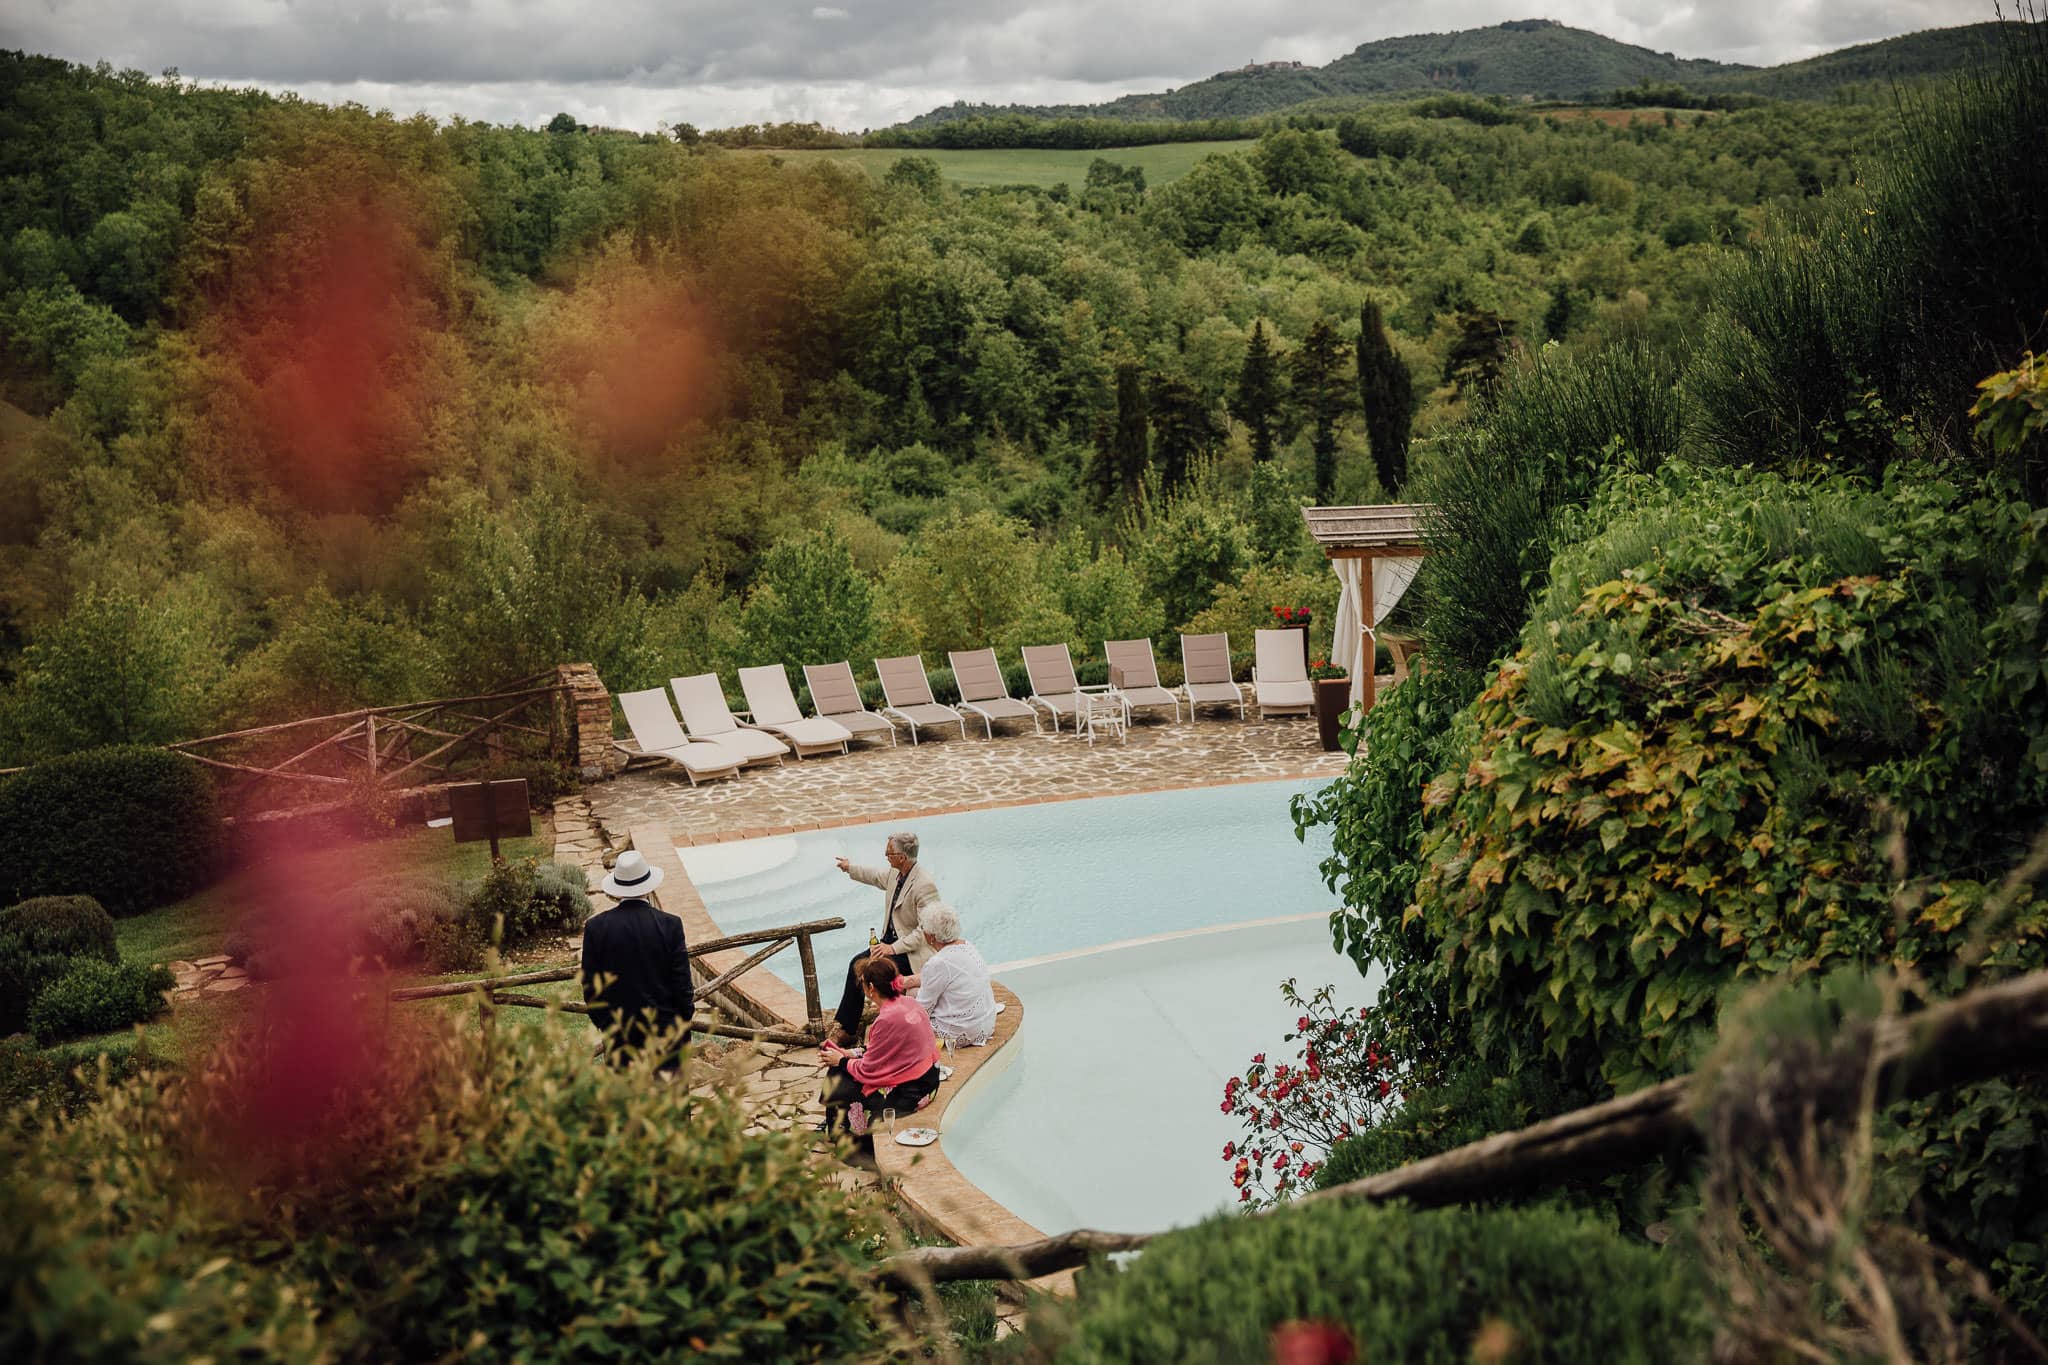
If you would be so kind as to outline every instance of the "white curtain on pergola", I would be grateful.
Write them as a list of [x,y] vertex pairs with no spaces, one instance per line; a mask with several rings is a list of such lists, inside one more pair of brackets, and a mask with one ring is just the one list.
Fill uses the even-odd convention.
[[1340,595],[1333,631],[1332,661],[1346,664],[1351,682],[1351,702],[1355,707],[1363,701],[1366,671],[1373,661],[1368,651],[1368,637],[1376,646],[1376,627],[1363,624],[1364,565],[1372,564],[1372,622],[1383,623],[1410,586],[1422,563],[1421,555],[1397,557],[1377,557],[1369,561],[1349,556],[1330,561],[1340,582]]

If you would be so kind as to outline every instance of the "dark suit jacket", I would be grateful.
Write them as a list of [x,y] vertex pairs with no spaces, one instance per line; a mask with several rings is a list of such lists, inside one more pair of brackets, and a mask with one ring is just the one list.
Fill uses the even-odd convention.
[[[663,1030],[694,1014],[694,987],[681,920],[636,897],[590,917],[584,928],[582,964],[584,1001],[592,1006],[591,1021],[602,1031],[609,1030],[616,1020],[624,1019],[627,1045],[638,1043],[649,1025]],[[610,978],[600,992],[594,978]]]

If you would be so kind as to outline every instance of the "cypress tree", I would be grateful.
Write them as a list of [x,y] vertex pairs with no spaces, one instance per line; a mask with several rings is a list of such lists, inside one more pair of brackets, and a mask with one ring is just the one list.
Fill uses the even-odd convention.
[[1191,461],[1213,449],[1220,434],[1213,410],[1206,405],[1194,385],[1181,376],[1161,373],[1151,376],[1146,394],[1151,433],[1151,453],[1163,488],[1176,488],[1185,480]]
[[1099,450],[1095,483],[1098,499],[1105,503],[1119,492],[1130,498],[1135,495],[1149,459],[1148,412],[1142,370],[1138,364],[1126,361],[1117,366],[1115,386],[1116,414],[1107,441]]
[[1405,483],[1414,398],[1412,374],[1386,333],[1380,305],[1369,301],[1363,305],[1357,352],[1357,380],[1369,446],[1380,484],[1389,498],[1398,498]]
[[1237,387],[1229,402],[1230,414],[1250,429],[1253,459],[1262,462],[1270,460],[1273,453],[1273,423],[1280,398],[1278,367],[1261,320],[1255,320],[1254,330],[1249,340]]
[[1300,414],[1313,425],[1312,448],[1314,453],[1315,489],[1317,501],[1327,504],[1333,496],[1336,473],[1336,424],[1351,402],[1343,374],[1344,358],[1340,337],[1326,320],[1313,322],[1301,345],[1290,355],[1293,395]]

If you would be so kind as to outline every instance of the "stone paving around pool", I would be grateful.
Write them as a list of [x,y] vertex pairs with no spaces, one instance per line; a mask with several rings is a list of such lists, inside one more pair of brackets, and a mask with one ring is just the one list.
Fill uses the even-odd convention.
[[613,831],[666,821],[678,844],[757,836],[794,830],[1035,801],[1293,777],[1334,775],[1344,770],[1346,754],[1322,752],[1313,720],[1293,717],[1259,720],[1254,707],[1248,720],[1206,709],[1202,720],[1177,722],[1140,716],[1124,742],[1101,737],[1092,745],[1069,732],[1035,735],[1019,722],[1009,722],[989,741],[974,720],[964,741],[951,727],[943,738],[927,730],[919,745],[857,742],[850,753],[745,769],[739,776],[693,787],[675,766],[635,768],[611,781],[591,785],[587,793],[596,822]]

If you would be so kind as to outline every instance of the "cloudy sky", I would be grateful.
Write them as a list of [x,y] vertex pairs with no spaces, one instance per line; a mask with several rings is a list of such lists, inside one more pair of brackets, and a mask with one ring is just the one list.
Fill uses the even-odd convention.
[[799,0],[0,0],[0,46],[157,72],[174,67],[194,79],[295,90],[313,99],[498,122],[540,123],[561,109],[586,122],[641,129],[681,120],[708,127],[774,119],[813,119],[841,128],[879,127],[954,100],[1068,104],[1178,86],[1247,61],[1292,58],[1320,65],[1371,39],[1541,16],[1675,54],[1767,65],[1905,32],[1993,18],[1991,0],[1375,0],[836,0],[828,5]]

